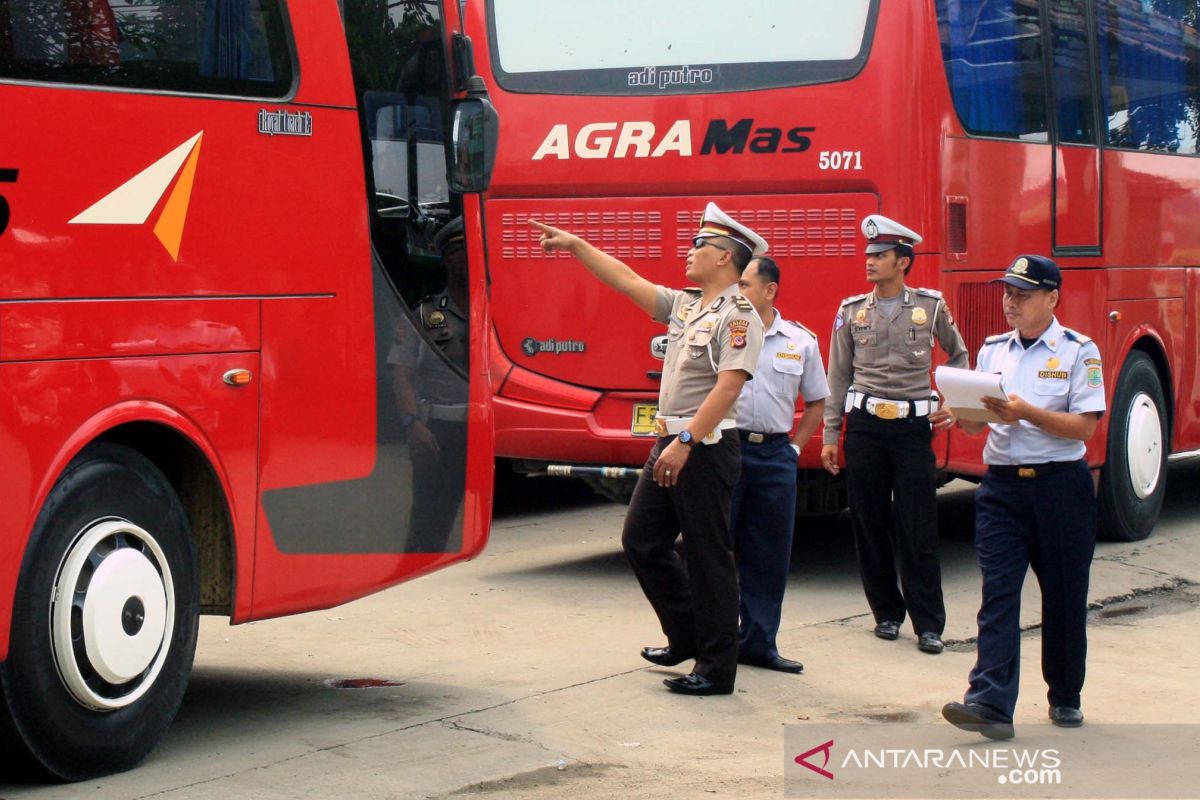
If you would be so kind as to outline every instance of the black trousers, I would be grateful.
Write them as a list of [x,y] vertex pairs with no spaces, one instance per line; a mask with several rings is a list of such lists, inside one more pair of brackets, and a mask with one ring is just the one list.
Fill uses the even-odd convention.
[[[634,492],[624,526],[622,543],[637,579],[657,615],[670,648],[697,654],[694,672],[718,683],[732,682],[736,676],[738,649],[738,584],[729,524],[732,493],[740,472],[740,444],[736,432],[726,431],[717,445],[695,444],[675,486],[666,489],[653,482],[652,469],[659,454],[675,437],[661,437],[654,446]],[[686,566],[673,545],[682,534]]]
[[1050,705],[1079,708],[1085,673],[1086,653],[1087,594],[1097,526],[1097,504],[1093,482],[1085,461],[1081,460],[1066,470],[1031,479],[988,472],[976,492],[976,551],[983,578],[982,604],[978,616],[977,662],[971,673],[966,701],[985,703],[1012,717],[1018,696],[1020,653],[1020,598],[1027,571],[1032,566],[1042,592],[1042,670]]
[[888,620],[903,622],[907,612],[917,633],[943,633],[945,616],[938,551],[935,460],[931,447],[932,430],[927,418],[883,420],[855,408],[847,417],[845,443],[847,485],[857,553],[864,590],[876,622]]

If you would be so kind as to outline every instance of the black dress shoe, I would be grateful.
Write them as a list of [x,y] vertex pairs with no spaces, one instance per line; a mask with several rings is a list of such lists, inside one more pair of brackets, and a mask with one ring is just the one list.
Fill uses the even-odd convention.
[[741,664],[788,673],[799,674],[803,672],[803,663],[777,655],[766,658],[756,658],[739,656],[738,661]]
[[711,695],[725,695],[732,694],[734,687],[733,682],[718,684],[703,676],[693,673],[688,675],[675,678],[664,679],[663,683],[672,691],[677,693],[700,696]]
[[1083,725],[1084,717],[1080,709],[1066,706],[1052,706],[1049,710],[1049,717],[1054,725],[1061,727],[1075,728]]
[[695,653],[687,653],[673,649],[669,647],[648,647],[642,648],[640,654],[646,660],[657,665],[664,666],[674,666],[684,661],[695,658]]
[[898,639],[900,627],[900,623],[896,621],[882,621],[877,624],[874,629],[874,634],[879,638],[889,640],[894,640]]
[[943,717],[952,724],[961,729],[977,733],[994,740],[1005,740],[1013,738],[1015,734],[1012,720],[989,706],[979,703],[962,703],[952,702],[945,705],[942,710]]
[[944,648],[944,644],[941,638],[938,634],[931,632],[925,632],[920,635],[918,643],[918,647],[921,651],[932,654],[939,654],[943,652]]

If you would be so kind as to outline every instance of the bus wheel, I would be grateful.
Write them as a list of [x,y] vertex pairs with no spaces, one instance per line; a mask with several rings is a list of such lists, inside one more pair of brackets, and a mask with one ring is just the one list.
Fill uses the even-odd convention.
[[1137,541],[1147,537],[1157,521],[1165,493],[1167,453],[1166,419],[1164,394],[1153,361],[1145,354],[1134,350],[1122,368],[1114,394],[1109,425],[1106,463],[1102,470],[1099,488],[1101,537],[1113,541]]
[[196,559],[185,513],[172,487],[153,463],[131,448],[102,443],[87,449],[70,464],[50,493],[36,521],[20,574],[14,605],[9,657],[0,667],[0,725],[24,768],[63,780],[80,780],[129,769],[139,763],[156,745],[175,716],[184,694],[196,646],[199,604]]

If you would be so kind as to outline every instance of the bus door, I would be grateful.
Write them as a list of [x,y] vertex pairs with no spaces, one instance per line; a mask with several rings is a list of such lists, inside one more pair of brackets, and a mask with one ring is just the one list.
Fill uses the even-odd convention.
[[1049,86],[1053,116],[1051,128],[1054,146],[1052,186],[1054,208],[1053,223],[1053,252],[1055,256],[1099,255],[1101,245],[1101,228],[1102,176],[1100,152],[1097,142],[1096,96],[1094,38],[1089,32],[1093,29],[1088,0],[1046,0],[1048,24],[1044,26],[1049,40],[1047,50],[1051,53]]

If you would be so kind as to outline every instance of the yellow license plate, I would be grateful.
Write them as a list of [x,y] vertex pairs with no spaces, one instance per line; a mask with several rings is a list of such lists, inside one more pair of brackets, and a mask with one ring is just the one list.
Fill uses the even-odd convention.
[[650,403],[638,403],[633,406],[631,429],[631,436],[655,436],[655,417],[657,413],[657,405]]

